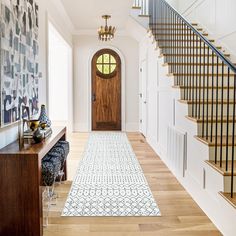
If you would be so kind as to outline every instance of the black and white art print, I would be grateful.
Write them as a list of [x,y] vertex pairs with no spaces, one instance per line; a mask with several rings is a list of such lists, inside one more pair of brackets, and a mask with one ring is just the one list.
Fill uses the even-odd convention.
[[1,83],[1,127],[4,127],[16,122],[20,119],[22,107],[29,107],[31,117],[37,114],[39,110],[38,104],[39,72],[39,49],[38,36],[39,24],[38,13],[39,9],[37,4],[32,0],[1,0],[0,8],[1,16],[0,21],[1,33],[0,37],[1,63],[0,75]]

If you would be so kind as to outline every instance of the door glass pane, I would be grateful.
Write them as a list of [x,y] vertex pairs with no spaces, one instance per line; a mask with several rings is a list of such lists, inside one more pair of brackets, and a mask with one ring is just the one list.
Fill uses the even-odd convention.
[[99,56],[99,58],[97,59],[97,63],[102,64],[103,63],[102,59],[103,55]]
[[104,59],[103,63],[110,63],[109,59],[109,57],[110,59],[109,54],[104,54],[103,57],[104,55]]
[[115,63],[114,65],[111,65],[111,68],[110,73],[114,72],[116,68],[116,67]]
[[101,68],[104,67],[100,64],[96,66],[98,67],[96,68],[100,71],[99,72],[103,73],[103,69]]
[[108,68],[110,68],[109,65],[110,64],[105,64],[103,69],[103,73],[106,75],[110,74],[110,69]]
[[111,55],[111,59],[110,63],[115,64],[116,62],[115,58]]

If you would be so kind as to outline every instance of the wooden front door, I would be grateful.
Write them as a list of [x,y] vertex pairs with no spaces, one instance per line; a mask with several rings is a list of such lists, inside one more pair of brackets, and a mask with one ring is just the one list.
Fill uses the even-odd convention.
[[121,130],[121,62],[120,58],[118,54],[112,50],[108,49],[102,49],[95,54],[92,61],[92,130]]

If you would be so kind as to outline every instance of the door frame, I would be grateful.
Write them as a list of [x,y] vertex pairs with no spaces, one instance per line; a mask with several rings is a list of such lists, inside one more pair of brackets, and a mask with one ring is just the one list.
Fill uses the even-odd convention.
[[99,51],[106,48],[114,51],[119,55],[121,62],[121,131],[125,132],[126,130],[126,121],[125,117],[126,113],[126,95],[125,90],[126,92],[125,81],[126,70],[125,65],[125,59],[123,55],[120,51],[120,50],[112,46],[103,45],[105,46],[100,46],[93,49],[90,55],[89,62],[88,61],[89,65],[88,67],[89,69],[88,74],[89,72],[89,77],[87,78],[90,78],[88,82],[88,96],[87,100],[89,105],[88,108],[89,128],[89,132],[93,131],[92,130],[92,84],[92,61],[95,54]]
[[[147,60],[145,59],[143,59],[140,64],[141,71],[140,72],[140,82],[139,80],[140,86],[140,95],[139,100],[140,118],[140,132],[144,135],[142,136],[147,137],[148,125],[148,102],[147,104],[148,98],[148,73]],[[143,109],[143,108],[145,106],[145,113]],[[142,86],[145,84],[145,87]],[[144,95],[145,93],[145,97],[144,99]],[[142,80],[144,79],[145,81]],[[145,66],[145,70],[144,68]],[[142,98],[141,96],[142,94]],[[145,102],[145,104],[143,103]],[[142,123],[141,121],[142,119]],[[144,100],[145,98],[145,101]]]

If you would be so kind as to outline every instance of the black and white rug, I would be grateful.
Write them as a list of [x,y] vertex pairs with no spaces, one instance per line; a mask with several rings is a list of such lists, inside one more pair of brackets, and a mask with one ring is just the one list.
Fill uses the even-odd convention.
[[145,178],[141,168],[125,133],[117,132],[96,132],[90,134],[86,149],[74,180],[68,197],[61,216],[161,216],[160,212]]

